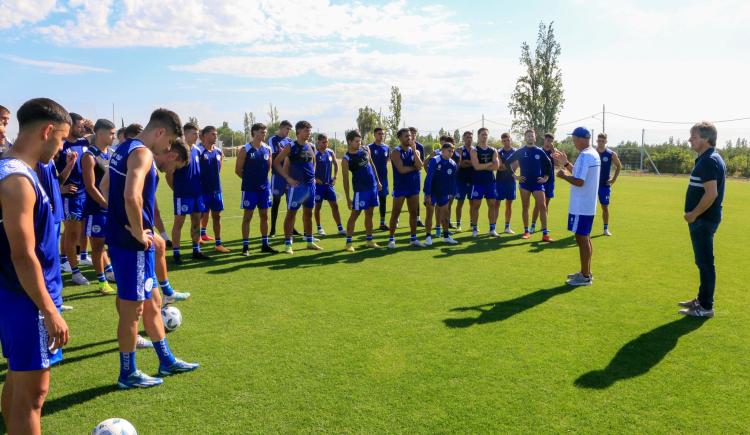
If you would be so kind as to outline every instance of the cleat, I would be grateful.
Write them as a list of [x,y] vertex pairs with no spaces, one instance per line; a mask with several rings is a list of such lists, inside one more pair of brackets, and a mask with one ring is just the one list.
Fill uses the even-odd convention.
[[347,234],[346,230],[343,230],[343,229],[339,231],[338,232],[337,234],[342,236],[346,236]]
[[592,283],[592,278],[590,277],[585,277],[581,274],[579,274],[579,275],[566,281],[566,284],[572,286],[590,286]]
[[176,374],[184,373],[196,370],[196,369],[200,367],[198,363],[188,363],[178,359],[175,359],[175,362],[171,365],[167,367],[160,364],[158,371],[158,376],[168,376]]
[[389,227],[387,225],[383,224],[381,224],[379,228],[379,230],[384,231],[389,231]]
[[707,310],[698,304],[697,306],[681,310],[677,313],[687,316],[694,317],[701,317],[712,318],[714,315],[714,309]]
[[685,308],[693,308],[700,307],[700,304],[697,298],[689,301],[678,302],[678,306]]
[[208,235],[203,235],[201,236],[200,237],[200,241],[204,242],[208,242],[216,240],[214,238]]
[[371,240],[366,243],[366,245],[368,248],[372,248],[377,249],[382,247],[374,241]]
[[421,219],[418,219],[416,224],[418,228],[419,227],[423,227],[425,226]]
[[455,233],[462,232],[463,230],[461,226],[459,225],[455,227],[454,230]]
[[505,234],[515,234],[515,233],[512,229],[508,228],[507,227],[504,231]]
[[164,382],[159,378],[149,376],[138,370],[128,375],[125,379],[119,378],[117,384],[120,389],[143,388],[148,388],[160,385]]
[[145,338],[140,335],[137,335],[136,345],[136,349],[140,349],[153,348],[153,343],[149,340]]
[[269,238],[272,238],[276,236],[276,234],[275,230],[272,230],[268,235]]
[[501,236],[495,231],[497,230],[492,230],[488,232],[488,236],[493,238]]
[[454,245],[459,243],[458,241],[454,239],[450,236],[443,238],[443,241],[448,244]]
[[605,231],[604,229],[603,235],[606,236],[611,236],[613,235],[607,228]]
[[521,238],[525,240],[528,239],[530,239],[531,235],[531,233],[529,232],[524,232]]
[[294,254],[294,252],[292,248],[292,245],[286,245],[284,250],[283,252],[290,255]]
[[98,285],[99,289],[99,293],[102,295],[111,295],[115,293],[115,290],[110,286],[108,282],[104,281],[106,282],[99,282]]
[[105,275],[107,281],[111,283],[115,283],[116,281],[115,277],[114,272],[106,272]]
[[173,256],[173,263],[176,265],[182,265],[183,263],[183,262],[180,256]]
[[273,248],[269,245],[268,244],[264,244],[261,248],[261,252],[267,253],[274,254],[278,253],[279,251]]
[[76,285],[88,285],[90,284],[88,280],[79,272],[80,273],[73,274],[72,277],[72,282]]
[[317,237],[312,237],[312,242],[315,243],[320,242],[320,239],[316,238]]
[[308,242],[307,245],[307,249],[309,250],[313,250],[320,251],[325,250],[320,246],[318,245],[314,242]]
[[93,263],[90,257],[90,256],[85,259],[80,259],[79,262],[79,266],[93,266]]
[[532,225],[529,232],[531,233],[529,234],[534,234],[536,231],[535,225]]
[[[581,272],[577,272],[572,274],[567,275],[567,279],[579,279],[583,278],[583,276]],[[593,274],[591,274],[589,278],[593,283]]]
[[392,249],[396,249],[396,245],[395,241],[389,241],[388,245],[387,243],[387,248]]
[[472,230],[472,237],[478,237],[478,230],[474,229],[476,230]]
[[174,291],[173,295],[166,296],[168,295],[163,295],[162,302],[162,306],[166,306],[166,305],[184,301],[190,298],[191,294],[188,292],[184,292]]
[[455,225],[453,223],[449,223],[449,229],[457,229]]
[[426,245],[418,240],[415,240],[410,242],[410,246],[423,248],[427,246]]
[[243,248],[241,254],[242,256],[247,257],[251,254],[249,254],[249,249],[247,248]]
[[425,246],[431,246],[432,244],[432,238],[431,236],[427,236],[424,243]]
[[222,245],[217,245],[219,246],[215,246],[214,250],[217,252],[222,253],[227,253],[231,252],[231,250]]
[[70,263],[66,261],[66,262],[61,264],[61,271],[67,273],[71,273],[72,271],[72,269]]
[[552,237],[548,234],[543,236],[542,239],[543,242],[554,242],[555,240],[551,238]]
[[344,251],[353,253],[355,250],[351,243],[347,243],[345,246]]
[[322,228],[321,228],[317,230],[317,234],[321,236],[325,236],[327,235],[324,229]]
[[68,305],[61,305],[60,307],[60,311],[63,312],[70,311],[74,309],[72,306]]
[[210,260],[210,257],[206,256],[204,253],[200,252],[193,252],[192,255],[192,259],[197,260]]

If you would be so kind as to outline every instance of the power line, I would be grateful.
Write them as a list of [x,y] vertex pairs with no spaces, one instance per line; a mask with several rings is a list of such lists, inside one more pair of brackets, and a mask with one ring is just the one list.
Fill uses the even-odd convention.
[[[665,124],[671,124],[690,125],[695,124],[695,121],[683,122],[685,121],[667,121],[646,119],[627,115],[625,115],[607,111],[606,113],[616,116],[628,119],[654,123]],[[743,117],[739,118],[729,119],[724,120],[712,121],[714,124],[719,123],[733,122],[737,121],[750,120],[750,117]]]
[[590,119],[599,119],[594,117],[600,113],[598,112],[595,113],[590,115],[576,120],[563,123],[558,123],[557,125],[558,127],[572,124],[576,123]]

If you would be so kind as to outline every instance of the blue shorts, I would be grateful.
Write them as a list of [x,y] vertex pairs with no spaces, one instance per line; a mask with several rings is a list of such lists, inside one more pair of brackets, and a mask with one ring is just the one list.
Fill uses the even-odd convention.
[[333,186],[325,184],[323,185],[316,185],[315,192],[315,203],[321,203],[324,201],[337,201],[337,196]]
[[555,183],[553,180],[552,182],[548,181],[548,182],[544,184],[545,197],[549,198],[554,198]]
[[419,195],[420,191],[419,186],[414,186],[414,187],[407,189],[396,189],[395,187],[392,195],[394,198],[407,197],[407,198],[412,196]]
[[453,195],[430,195],[430,205],[433,206],[438,207],[442,207],[448,205],[451,200],[453,199]]
[[496,183],[494,181],[489,183],[483,184],[472,184],[471,197],[470,195],[471,200],[492,199],[497,199]]
[[609,205],[610,203],[611,187],[609,186],[605,186],[603,187],[599,187],[598,192],[599,203],[602,205]]
[[275,174],[272,174],[271,181],[271,189],[273,196],[281,196],[287,192],[288,184],[283,176]]
[[49,338],[44,323],[44,317],[30,298],[25,293],[1,291],[0,296],[0,342],[2,346],[2,353],[8,361],[9,369],[15,371],[32,371],[46,369],[62,360],[62,350],[58,349],[55,353],[50,352],[48,346]]
[[530,192],[540,191],[544,192],[545,190],[545,186],[544,184],[540,184],[536,182],[524,182],[522,183],[518,183],[520,188]]
[[307,183],[305,184],[300,184],[294,188],[290,186],[287,195],[287,204],[288,210],[297,211],[300,207],[309,208],[314,208],[315,200],[316,187],[314,183]]
[[107,216],[106,212],[99,212],[87,216],[86,223],[85,233],[87,237],[101,238],[105,238],[105,229],[107,220]]
[[206,208],[202,196],[196,197],[174,197],[174,216],[189,215],[195,213],[202,213],[206,211]]
[[576,234],[577,235],[586,236],[590,235],[592,228],[594,216],[568,214],[568,230]]
[[270,185],[265,186],[267,187],[251,191],[242,191],[242,195],[241,208],[245,210],[253,210],[257,207],[259,209],[267,209],[271,207],[272,203],[272,194]]
[[366,210],[379,205],[378,192],[376,188],[369,191],[355,191],[354,196],[352,202],[352,210]]
[[496,183],[497,199],[511,201],[516,199],[516,184],[515,180],[510,180],[506,181],[501,181]]
[[202,199],[204,206],[204,211],[212,211],[219,212],[224,210],[224,207],[222,191],[218,190],[220,191],[206,192],[203,193]]
[[137,251],[110,245],[108,248],[109,256],[111,260],[117,286],[117,294],[120,299],[131,301],[142,301],[151,299],[152,290],[158,285],[155,273],[155,251],[153,246],[149,249],[145,251]]
[[468,182],[463,182],[459,181],[456,185],[456,199],[460,201],[470,198],[472,185]]
[[86,194],[81,195],[67,196],[63,197],[63,203],[64,219],[68,221],[82,221],[84,218],[84,210],[86,199]]

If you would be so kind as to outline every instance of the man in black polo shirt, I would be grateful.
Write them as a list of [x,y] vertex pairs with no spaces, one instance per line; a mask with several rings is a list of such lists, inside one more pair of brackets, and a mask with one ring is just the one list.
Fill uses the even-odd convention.
[[716,149],[717,130],[713,124],[702,121],[691,128],[689,141],[693,150],[699,155],[692,170],[686,196],[684,218],[688,223],[696,263],[700,276],[700,285],[697,299],[678,303],[683,309],[678,312],[684,315],[699,317],[714,317],[713,307],[716,276],[713,249],[713,238],[722,218],[722,204],[725,190],[726,166]]

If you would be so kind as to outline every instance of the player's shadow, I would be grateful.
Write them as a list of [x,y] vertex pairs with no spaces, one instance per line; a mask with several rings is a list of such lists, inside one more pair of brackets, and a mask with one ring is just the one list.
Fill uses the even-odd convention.
[[119,391],[118,386],[114,383],[104,385],[74,392],[45,402],[42,412],[43,415],[51,415],[61,411],[63,411],[73,406],[80,405],[108,394],[114,393]]
[[577,246],[576,237],[571,235],[551,242],[547,242],[537,241],[531,242],[531,247],[529,252],[535,253],[542,252],[546,250],[555,249],[566,249]]
[[114,295],[102,295],[97,288],[94,290],[86,291],[64,296],[64,300],[66,303],[71,301],[78,300],[99,298],[104,299],[109,298],[113,298]]
[[456,318],[442,320],[448,328],[464,328],[472,326],[503,321],[513,316],[535,307],[544,303],[553,297],[572,291],[575,287],[564,285],[553,287],[554,288],[543,289],[509,300],[467,307],[460,307],[451,309],[452,312],[479,312],[478,316],[474,317]]
[[[474,238],[462,238],[458,239],[460,243],[457,245],[444,245],[440,247],[440,254],[434,256],[434,258],[446,258],[458,255],[479,253],[497,250],[505,246],[507,242],[518,238],[519,236],[507,237],[492,238],[488,237]],[[435,238],[434,244],[442,244],[441,238]]]
[[618,381],[637,377],[645,374],[662,361],[668,353],[675,348],[679,339],[701,327],[707,318],[699,318],[685,317],[668,323],[641,335],[627,343],[619,350],[604,369],[591,371],[580,376],[574,383],[577,387],[592,389],[605,389],[610,387]]

